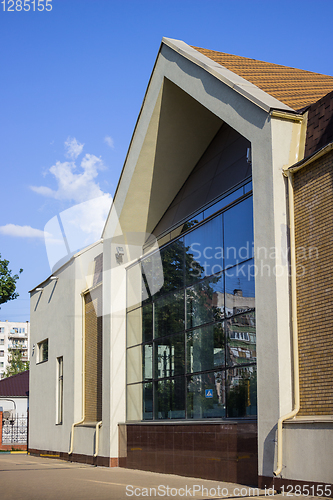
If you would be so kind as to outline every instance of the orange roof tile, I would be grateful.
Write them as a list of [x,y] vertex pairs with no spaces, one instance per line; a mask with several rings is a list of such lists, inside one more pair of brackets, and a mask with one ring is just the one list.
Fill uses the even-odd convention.
[[330,76],[266,62],[205,49],[193,46],[194,49],[255,85],[280,101],[294,109],[299,110],[315,102],[325,95],[333,90],[333,76]]

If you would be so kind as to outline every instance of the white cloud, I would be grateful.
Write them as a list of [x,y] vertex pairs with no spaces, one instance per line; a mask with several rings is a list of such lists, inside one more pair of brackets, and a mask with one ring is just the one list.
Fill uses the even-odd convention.
[[49,172],[53,174],[57,182],[58,186],[55,191],[46,186],[31,186],[32,191],[47,197],[51,197],[60,200],[64,200],[73,201],[77,203],[81,203],[90,199],[97,198],[106,194],[100,189],[99,184],[95,181],[99,171],[105,168],[102,160],[94,155],[86,154],[82,160],[80,166],[81,170],[77,172],[78,168],[74,162],[58,162],[49,169]]
[[74,138],[68,137],[66,142],[65,143],[65,147],[66,151],[65,156],[70,159],[75,160],[81,153],[83,149],[84,145],[84,144],[79,143],[76,138]]
[[114,141],[111,136],[107,136],[104,138],[104,142],[111,148],[114,149]]
[[12,224],[7,224],[3,226],[0,226],[0,233],[8,236],[28,238],[44,238],[45,234],[46,233],[42,230],[37,229],[30,227],[32,226],[23,226]]
[[[72,159],[63,162],[59,161],[49,168],[48,174],[52,174],[57,186],[53,188],[44,185],[30,187],[34,192],[45,197],[68,202],[72,202],[73,206],[64,210],[48,221],[45,227],[45,241],[51,269],[58,262],[74,252],[96,241],[100,238],[112,201],[111,195],[102,191],[97,180],[99,172],[105,169],[102,159],[92,154],[85,154],[78,166],[75,161],[78,153],[82,151],[83,145],[78,144],[76,140],[68,138],[65,144],[68,150],[66,156]],[[61,226],[64,232],[63,236]]]

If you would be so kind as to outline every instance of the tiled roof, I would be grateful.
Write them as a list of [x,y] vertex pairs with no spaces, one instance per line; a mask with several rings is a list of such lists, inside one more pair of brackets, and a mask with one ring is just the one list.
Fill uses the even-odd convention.
[[25,371],[13,376],[5,378],[0,381],[0,397],[28,396],[29,390],[29,371]]
[[299,110],[317,101],[325,95],[333,90],[333,76],[330,76],[266,62],[205,49],[197,47],[193,47],[194,49],[255,85],[264,91],[295,110]]

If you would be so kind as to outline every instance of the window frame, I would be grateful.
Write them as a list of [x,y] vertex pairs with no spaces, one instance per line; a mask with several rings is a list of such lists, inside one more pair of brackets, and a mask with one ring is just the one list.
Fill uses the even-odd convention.
[[[45,339],[37,343],[37,359],[36,364],[39,364],[47,362],[49,358],[48,353],[48,347],[49,349],[48,342],[48,338]],[[47,347],[47,352],[45,360],[44,358],[45,344]]]

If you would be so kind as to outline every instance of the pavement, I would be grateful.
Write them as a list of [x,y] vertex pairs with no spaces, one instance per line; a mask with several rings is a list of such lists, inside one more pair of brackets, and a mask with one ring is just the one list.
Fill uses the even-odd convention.
[[[21,453],[0,453],[0,500],[126,500],[131,499],[135,500],[147,497],[153,499],[179,500],[186,498],[193,498],[197,500],[222,499],[262,499],[273,495],[276,500],[284,498],[282,494],[267,490],[260,490],[237,484],[193,478],[120,468],[108,468],[68,462],[52,458],[37,457]],[[313,498],[297,495],[297,499]]]

